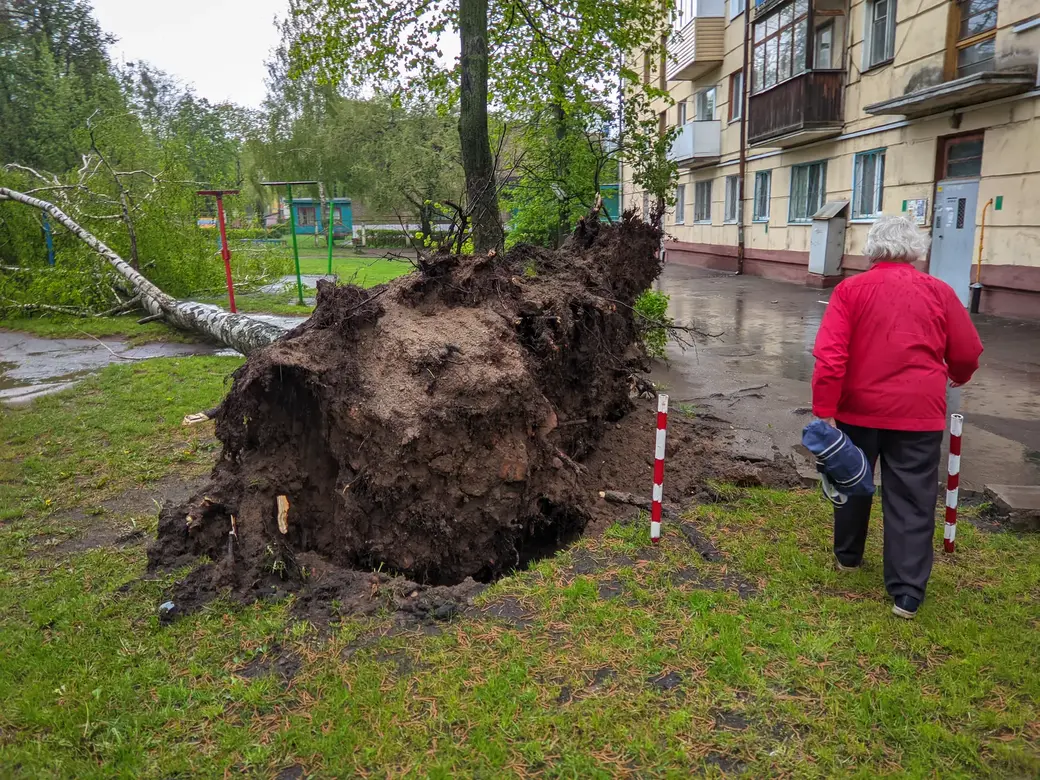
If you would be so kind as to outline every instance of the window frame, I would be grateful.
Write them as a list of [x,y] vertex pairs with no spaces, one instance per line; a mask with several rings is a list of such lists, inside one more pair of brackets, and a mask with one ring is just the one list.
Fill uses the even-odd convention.
[[747,0],[729,0],[729,13],[728,17],[731,21],[736,18],[741,14],[746,12]]
[[729,75],[729,89],[728,120],[730,123],[738,121],[742,118],[743,109],[744,87],[744,72],[742,68]]
[[[805,0],[793,0],[793,2],[778,7],[760,20],[756,19],[752,25],[751,47],[752,94],[759,94],[808,71],[808,47],[814,44],[815,38],[809,34],[809,2]],[[790,31],[788,58],[789,71],[781,77],[779,50],[785,31]],[[770,43],[775,41],[777,45],[773,53],[777,54],[772,64],[775,70],[775,81],[767,84],[767,77],[770,73]],[[801,62],[796,62],[798,29],[802,30],[804,45]],[[791,9],[792,20],[781,25],[783,15],[787,9]],[[776,29],[769,31],[769,22],[776,19]],[[762,73],[761,86],[756,81],[756,75]],[[764,32],[760,40],[758,36],[760,27]],[[761,50],[762,58],[758,56]]]
[[[993,69],[992,67],[972,70],[967,73],[962,73],[963,67],[959,61],[962,53],[981,44],[992,43],[994,49],[992,57],[977,62],[995,62],[995,42],[999,19],[999,0],[990,0],[992,5],[981,12],[964,17],[964,4],[972,0],[954,0],[951,5],[950,18],[950,49],[948,53],[947,78],[951,79],[960,78]],[[991,11],[994,12],[993,24],[982,31],[965,36],[962,31],[964,21]]]
[[311,204],[301,204],[297,206],[296,222],[298,227],[313,227],[317,225],[317,210],[315,205]]
[[[718,92],[717,85],[712,85],[695,91],[694,110],[694,121],[714,121],[717,108]],[[711,107],[711,115],[706,119],[701,117],[701,104],[702,96],[706,95],[712,92]]]
[[[852,194],[850,212],[850,222],[874,222],[883,214],[884,176],[886,166],[887,148],[882,147],[853,154],[853,165]],[[875,190],[872,197],[872,207],[869,213],[863,213],[856,208],[862,206],[862,195],[858,191],[858,187],[862,184],[859,161],[869,156],[874,156],[874,174]]]
[[[897,0],[868,0],[864,4],[864,28],[862,66],[862,70],[866,71],[892,63],[895,55],[895,35],[896,31],[898,6]],[[881,2],[887,3],[884,56],[873,62],[872,55],[874,44],[874,9]]]
[[[985,155],[985,132],[978,132],[941,138],[938,140],[942,144],[941,157],[941,163],[937,180],[955,180],[959,179],[968,180],[981,178],[982,163]],[[949,176],[950,149],[958,143],[978,141],[982,144],[982,150],[978,157],[960,158],[959,163],[969,159],[979,159],[979,173],[969,176]]]
[[723,224],[735,224],[738,222],[739,200],[739,175],[726,175],[724,182],[724,205]]
[[[752,223],[768,223],[770,219],[771,207],[771,179],[772,169],[768,170],[755,172],[755,177],[753,207]],[[765,208],[765,212],[764,216],[758,209],[761,181],[765,181],[765,197],[764,202]]]
[[674,224],[679,225],[685,225],[685,183],[681,183],[677,185],[676,196],[676,201],[674,217]]
[[[813,216],[826,201],[826,186],[827,160],[823,159],[791,166],[788,207],[788,224],[799,225],[811,225]],[[805,168],[808,172],[806,182],[806,213],[804,217],[798,218],[794,217],[796,171]],[[814,208],[810,209],[808,199],[811,183],[808,176],[812,175],[810,170],[817,165],[821,171],[818,189],[819,195],[819,204]]]
[[[712,224],[711,216],[712,178],[694,182],[694,224]],[[700,209],[702,203],[706,203],[707,209],[706,216],[702,217]],[[702,197],[701,193],[702,189],[706,192],[706,198]]]
[[[813,65],[814,69],[825,70],[835,70],[834,64],[835,60],[834,51],[836,36],[836,27],[833,17],[817,26],[813,33]],[[828,57],[829,63],[826,67],[820,66],[820,38],[823,33],[829,33],[830,37]]]
[[688,119],[687,100],[682,100],[677,102],[677,126],[681,127],[685,125]]

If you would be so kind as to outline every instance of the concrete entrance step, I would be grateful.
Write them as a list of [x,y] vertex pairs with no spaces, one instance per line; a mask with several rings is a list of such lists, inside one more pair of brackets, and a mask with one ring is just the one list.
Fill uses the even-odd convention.
[[991,501],[1000,512],[1008,515],[1012,527],[1021,530],[1040,530],[1040,486],[1028,485],[987,485],[985,492],[987,499]]

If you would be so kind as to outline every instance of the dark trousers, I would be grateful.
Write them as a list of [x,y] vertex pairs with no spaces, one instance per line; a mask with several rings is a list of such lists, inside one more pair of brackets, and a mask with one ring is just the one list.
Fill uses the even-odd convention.
[[[879,456],[881,460],[881,494],[884,529],[884,580],[887,591],[893,597],[908,595],[923,601],[933,562],[933,541],[943,432],[912,432],[859,427],[838,422],[838,426],[866,455],[873,469]],[[834,509],[834,553],[840,563],[849,566],[858,565],[863,557],[872,502],[872,496],[849,496],[847,503]]]

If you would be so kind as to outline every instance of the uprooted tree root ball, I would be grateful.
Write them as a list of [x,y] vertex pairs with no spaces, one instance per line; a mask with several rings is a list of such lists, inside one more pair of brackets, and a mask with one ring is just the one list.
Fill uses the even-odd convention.
[[334,569],[399,573],[425,585],[451,585],[469,578],[486,581],[555,549],[581,533],[589,518],[589,492],[582,484],[583,461],[594,448],[605,428],[629,412],[631,377],[643,361],[632,304],[660,273],[660,229],[629,214],[614,226],[585,221],[559,252],[523,246],[501,255],[437,255],[420,262],[417,272],[371,289],[320,283],[314,315],[282,339],[252,354],[238,371],[217,418],[216,432],[224,448],[207,487],[185,504],[162,509],[157,542],[148,550],[151,569],[211,559],[191,575],[197,590],[250,592],[280,581],[288,587]]

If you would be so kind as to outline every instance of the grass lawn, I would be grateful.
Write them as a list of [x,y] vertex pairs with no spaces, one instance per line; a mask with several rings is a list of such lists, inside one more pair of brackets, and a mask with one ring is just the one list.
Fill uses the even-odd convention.
[[[388,259],[379,254],[364,256],[349,254],[336,249],[333,259],[333,272],[338,275],[340,283],[353,283],[365,287],[375,286],[412,271],[412,265],[404,260]],[[328,268],[327,255],[323,250],[305,249],[301,246],[300,251],[301,274],[325,274]]]
[[222,602],[161,628],[154,613],[172,579],[142,580],[144,547],[102,548],[61,557],[33,552],[42,534],[61,537],[101,522],[154,529],[154,513],[132,518],[85,514],[74,523],[57,510],[90,506],[120,490],[175,472],[198,473],[212,460],[211,425],[182,430],[180,416],[216,402],[236,359],[196,358],[112,366],[74,391],[41,400],[28,410],[0,411],[0,683],[0,766],[9,777],[216,777],[241,773],[270,778],[291,767],[316,776],[517,777],[598,777],[779,776],[1036,777],[1040,769],[1040,665],[1036,662],[1040,596],[1040,536],[986,535],[962,523],[955,557],[938,556],[928,599],[915,623],[894,620],[882,595],[879,528],[872,528],[865,569],[845,575],[831,569],[828,510],[816,493],[732,489],[728,503],[697,508],[690,516],[726,555],[722,562],[706,563],[668,524],[659,547],[649,548],[646,525],[615,527],[488,589],[480,605],[504,617],[474,614],[423,629],[394,630],[390,616],[348,617],[325,627],[293,620],[290,603],[238,606]]
[[129,315],[114,317],[83,318],[59,314],[33,317],[0,318],[0,329],[24,332],[44,338],[81,339],[93,337],[124,340],[131,344],[139,344],[157,342],[177,342],[192,343],[199,340],[191,334],[155,321],[139,326],[136,321],[144,315],[140,311]]

